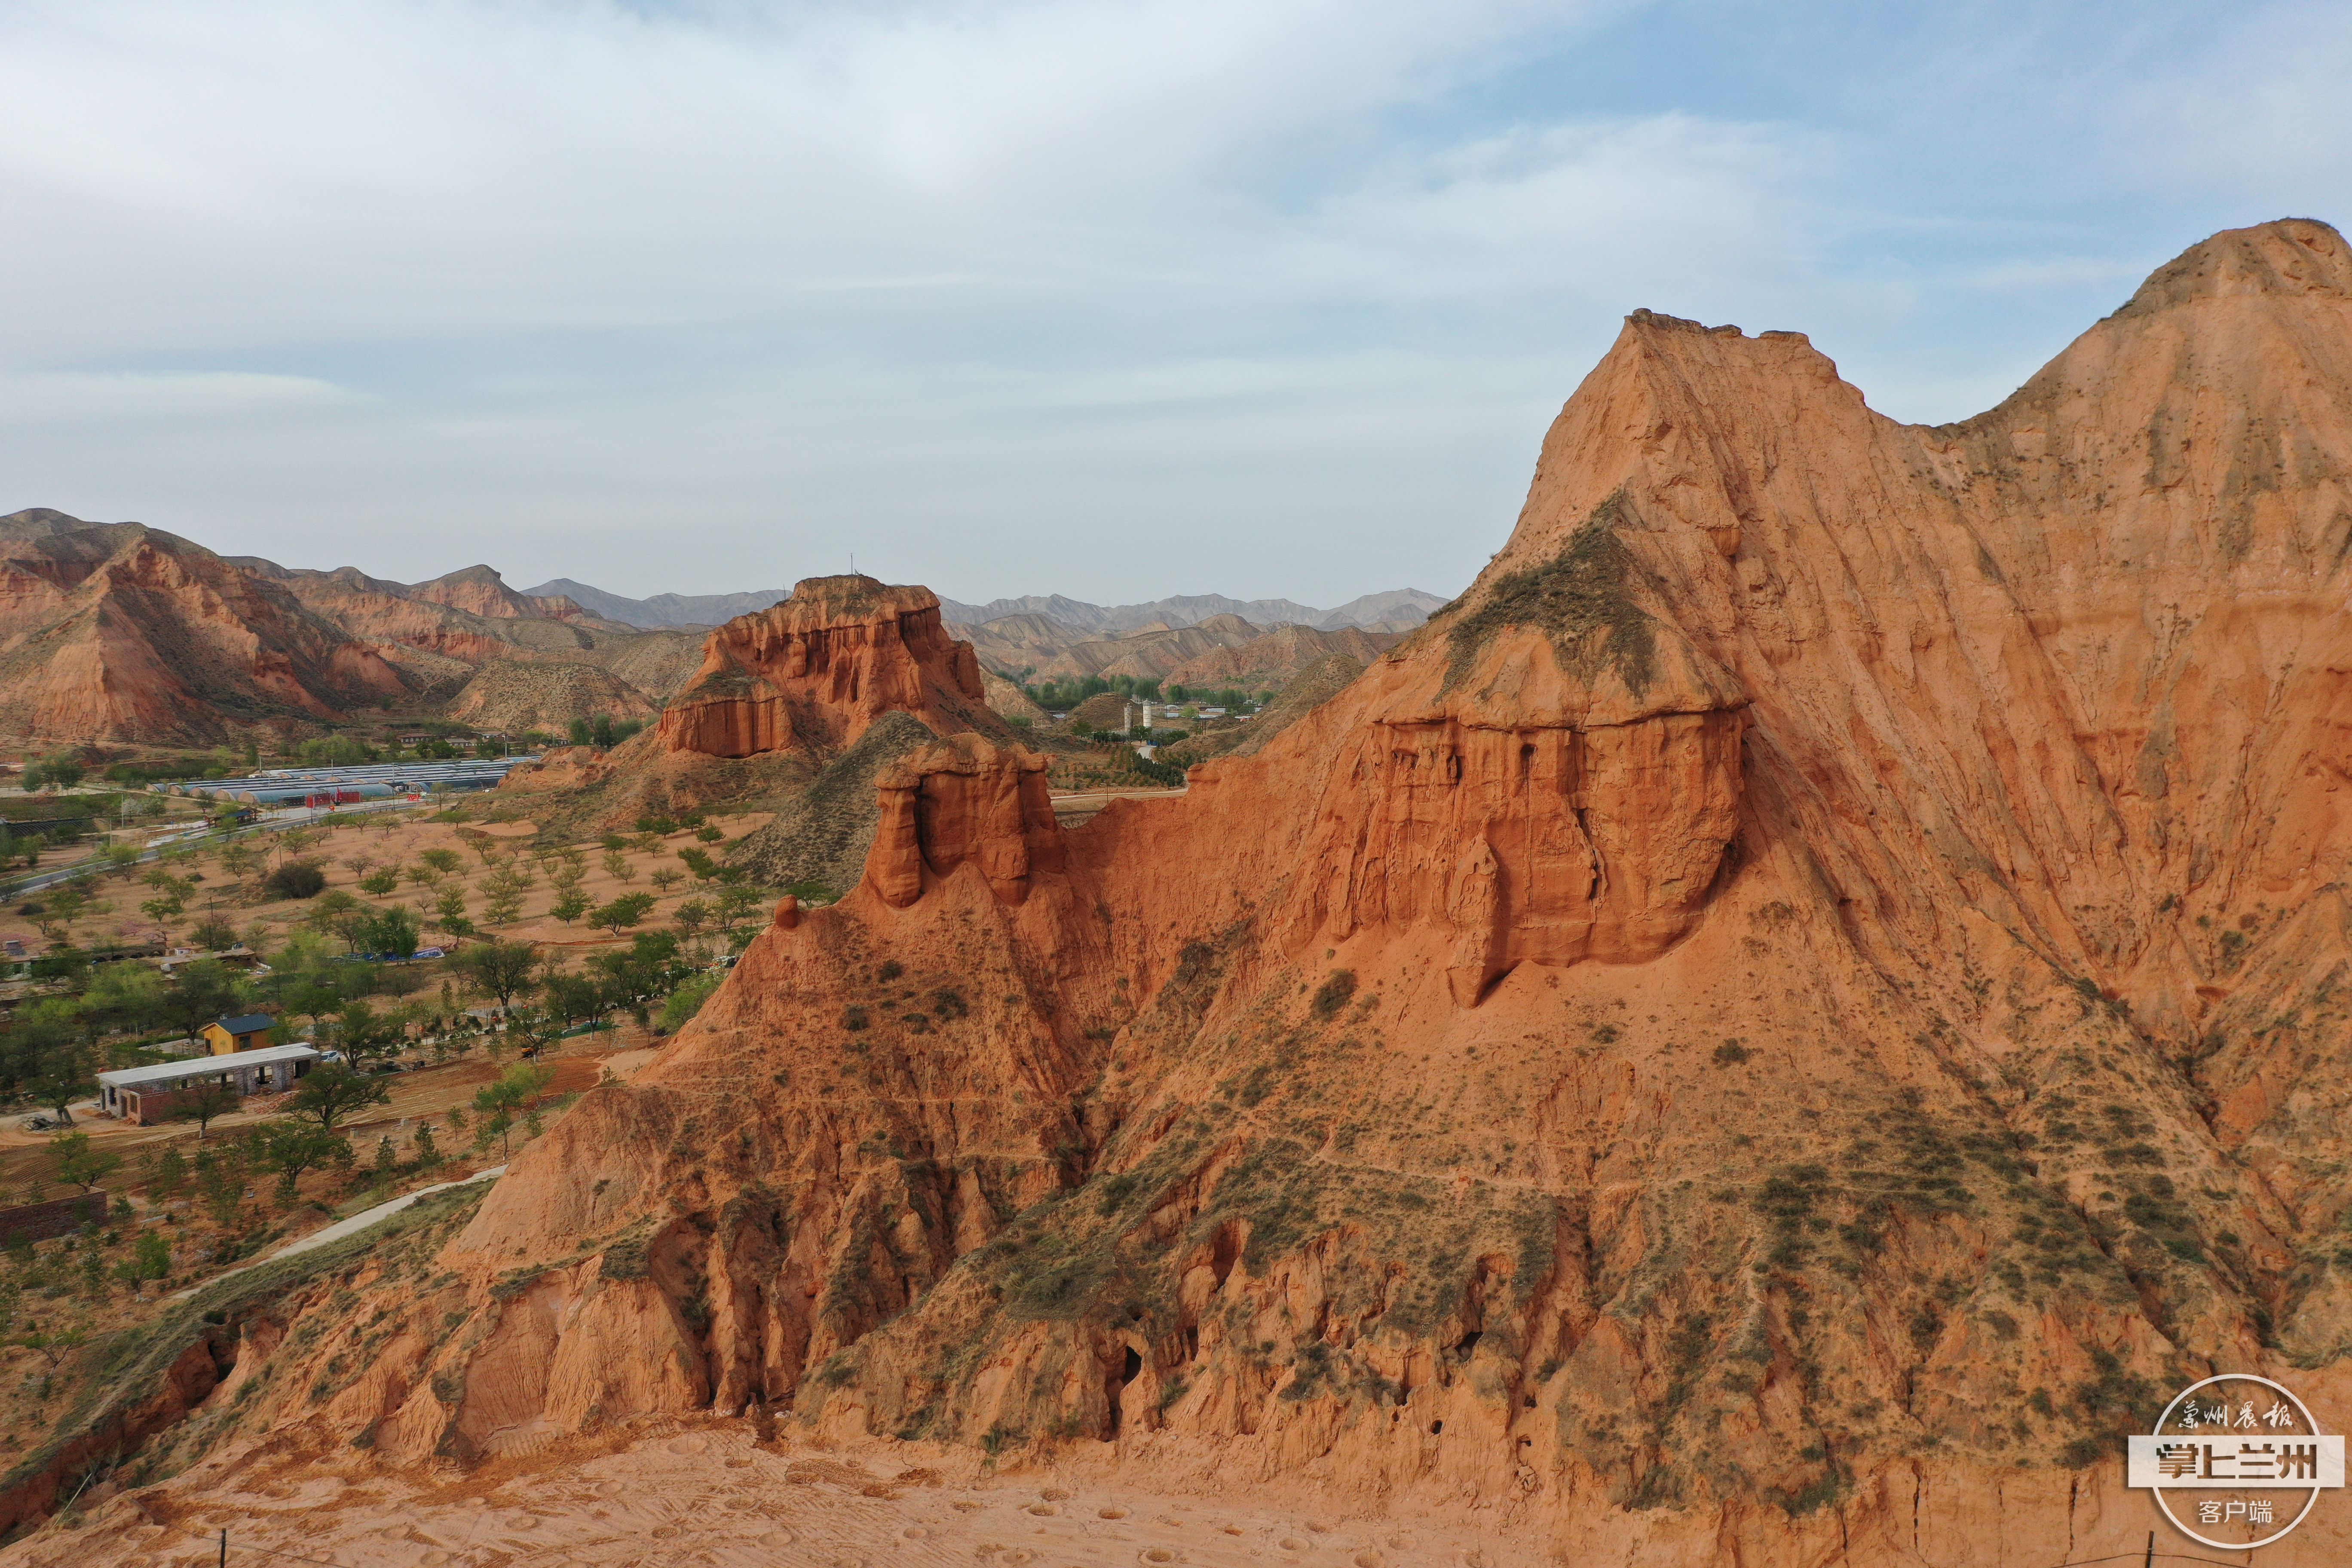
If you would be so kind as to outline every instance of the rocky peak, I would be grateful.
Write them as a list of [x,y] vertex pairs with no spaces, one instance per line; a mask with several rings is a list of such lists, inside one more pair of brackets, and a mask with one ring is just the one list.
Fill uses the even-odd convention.
[[861,574],[804,579],[788,600],[733,619],[709,635],[701,670],[664,711],[659,730],[666,749],[734,757],[787,749],[827,752],[854,742],[882,712],[903,710],[941,732],[994,727],[985,711],[978,661],[970,644],[956,640],[943,628],[938,596],[919,585],[887,585]]
[[507,585],[499,572],[486,564],[477,564],[404,589],[406,596],[462,610],[488,618],[537,618],[546,614],[535,601]]
[[2334,226],[2317,220],[2289,218],[2220,233],[2190,247],[2152,274],[2116,313],[2116,317],[2141,316],[2201,300],[2252,294],[2276,296],[2309,294],[2352,301],[2352,248]]

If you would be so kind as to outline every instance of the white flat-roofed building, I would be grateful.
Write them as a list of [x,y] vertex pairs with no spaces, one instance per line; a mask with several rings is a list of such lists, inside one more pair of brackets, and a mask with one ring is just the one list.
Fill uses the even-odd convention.
[[289,1090],[322,1054],[310,1045],[290,1044],[98,1073],[102,1113],[144,1125],[154,1125],[167,1119],[181,1094],[202,1084],[219,1084],[240,1096]]

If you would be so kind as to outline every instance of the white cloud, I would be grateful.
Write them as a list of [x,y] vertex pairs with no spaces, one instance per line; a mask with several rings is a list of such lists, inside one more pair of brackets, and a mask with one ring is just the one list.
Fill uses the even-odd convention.
[[[1839,14],[1775,13],[1823,41],[1801,81],[1785,60],[1706,73],[1710,22],[1743,23],[1752,7],[1646,12],[1637,0],[971,0],[628,6],[608,0],[22,0],[0,12],[0,283],[15,309],[0,355],[0,501],[145,520],[233,549],[420,577],[487,555],[521,580],[562,574],[646,592],[782,582],[854,535],[869,559],[969,599],[1046,589],[1126,599],[1181,587],[1330,602],[1401,582],[1454,589],[1508,529],[1544,422],[1634,307],[1809,332],[1894,413],[1948,419],[2005,390],[2195,231],[2149,197],[2172,170],[2234,199],[2310,208],[2342,194],[2344,26],[2301,5],[2261,11],[2223,47],[2165,52],[2147,41],[2195,9],[2152,6],[2111,60],[2032,13],[1939,21],[1938,48],[1852,44]],[[2084,216],[2089,192],[2146,211]]]
[[245,372],[143,373],[138,372],[66,373],[0,375],[0,416],[29,424],[110,426],[121,419],[235,420],[254,416],[364,404],[369,400],[330,382],[311,377]]

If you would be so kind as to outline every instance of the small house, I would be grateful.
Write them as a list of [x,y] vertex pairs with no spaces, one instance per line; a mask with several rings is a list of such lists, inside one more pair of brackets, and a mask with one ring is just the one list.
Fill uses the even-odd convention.
[[199,1086],[215,1083],[240,1096],[289,1090],[322,1054],[310,1045],[286,1045],[99,1073],[101,1113],[142,1125],[154,1125],[167,1120],[183,1095]]
[[221,1018],[199,1030],[215,1058],[247,1052],[266,1043],[267,1033],[276,1021],[271,1016],[255,1014]]

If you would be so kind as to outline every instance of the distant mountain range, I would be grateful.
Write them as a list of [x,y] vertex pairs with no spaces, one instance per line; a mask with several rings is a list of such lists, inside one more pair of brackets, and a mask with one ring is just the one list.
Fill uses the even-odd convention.
[[[1328,611],[1283,599],[1240,601],[1215,595],[1174,596],[1148,603],[1106,606],[1056,595],[1029,595],[975,605],[941,598],[943,620],[973,627],[1011,616],[1044,616],[1072,630],[1092,633],[1118,633],[1154,626],[1187,627],[1220,615],[1234,615],[1263,627],[1292,623],[1326,630],[1350,626],[1390,631],[1410,629],[1447,601],[1441,596],[1412,588],[1367,595]],[[642,600],[625,597],[572,580],[557,578],[527,592],[534,598],[567,598],[599,618],[643,627],[712,625],[767,607],[790,596],[790,588],[709,595],[658,595]]]
[[[40,742],[191,745],[249,740],[259,729],[291,733],[362,716],[438,714],[499,730],[552,729],[591,712],[648,718],[700,667],[706,627],[791,597],[787,591],[630,599],[565,579],[519,594],[486,563],[419,583],[394,583],[355,570],[290,568],[257,556],[228,555],[137,522],[95,523],[49,508],[0,515],[0,735]],[[1208,685],[1282,685],[1301,664],[1339,654],[1360,665],[1391,645],[1440,601],[1409,590],[1367,596],[1328,612],[1289,602],[1189,596],[1108,608],[1057,596],[943,605],[947,620],[991,668],[1050,676],[1131,674]]]

